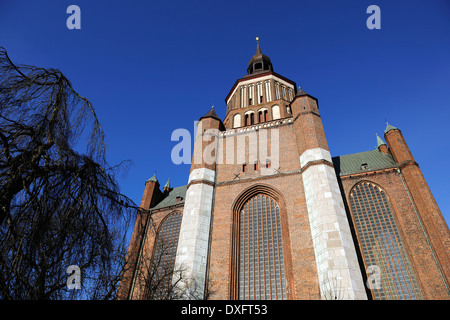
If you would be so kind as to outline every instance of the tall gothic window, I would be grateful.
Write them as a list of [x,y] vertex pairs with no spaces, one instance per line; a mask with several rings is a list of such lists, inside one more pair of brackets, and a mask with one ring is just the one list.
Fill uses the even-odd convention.
[[358,236],[365,262],[365,267],[370,271],[368,276],[371,276],[373,271],[379,273],[381,283],[372,290],[375,299],[420,299],[420,291],[405,249],[403,245],[386,195],[382,189],[375,185],[367,182],[363,182],[355,187],[350,195],[350,202],[356,228],[358,232]]
[[239,299],[287,299],[286,284],[283,257],[282,239],[280,217],[280,210],[278,204],[271,198],[267,196],[259,194],[248,200],[244,205],[239,217],[240,226],[239,237]]
[[172,278],[174,270],[174,266],[178,240],[182,217],[182,213],[178,212],[174,212],[167,217],[160,226],[155,240],[153,256],[146,281],[146,299],[169,299]]

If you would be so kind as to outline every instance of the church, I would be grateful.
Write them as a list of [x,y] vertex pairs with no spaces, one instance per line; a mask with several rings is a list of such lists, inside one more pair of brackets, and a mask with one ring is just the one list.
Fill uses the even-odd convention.
[[378,149],[337,156],[331,156],[322,122],[317,98],[297,87],[295,82],[275,72],[270,58],[263,54],[257,37],[256,52],[249,61],[246,74],[234,83],[225,99],[227,109],[225,118],[220,120],[213,107],[198,121],[189,179],[185,186],[171,187],[169,180],[162,188],[156,176],[147,179],[128,251],[127,264],[118,292],[118,299],[322,300],[450,299],[450,232],[430,189],[400,129],[390,124],[386,126],[383,137],[376,136]]

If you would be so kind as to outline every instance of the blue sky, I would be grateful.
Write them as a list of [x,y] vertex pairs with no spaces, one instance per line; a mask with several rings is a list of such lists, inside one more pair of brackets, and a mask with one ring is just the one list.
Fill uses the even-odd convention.
[[[44,1],[0,0],[0,46],[5,47],[14,62],[59,69],[70,79],[74,88],[92,102],[105,132],[108,146],[107,160],[113,165],[129,158],[134,163],[127,175],[119,177],[122,191],[139,204],[143,192],[144,182],[156,172],[162,186],[169,177],[173,187],[187,184],[190,165],[176,165],[171,163],[171,150],[177,142],[171,142],[171,133],[178,128],[185,128],[193,132],[194,122],[214,105],[220,117],[225,117],[225,98],[235,81],[246,73],[247,63],[256,50],[255,36],[260,35],[262,52],[270,57],[276,72],[294,81],[306,91],[317,98],[330,149],[333,156],[371,150],[376,146],[375,132],[382,136],[387,121],[401,130],[422,170],[446,220],[450,223],[449,171],[450,147],[450,2],[445,0],[413,1],[349,0],[337,1],[120,1],[50,0]],[[66,25],[66,8],[74,3],[81,8],[81,30],[67,30]],[[367,7],[376,3],[381,9],[381,30],[371,30],[366,27]]]

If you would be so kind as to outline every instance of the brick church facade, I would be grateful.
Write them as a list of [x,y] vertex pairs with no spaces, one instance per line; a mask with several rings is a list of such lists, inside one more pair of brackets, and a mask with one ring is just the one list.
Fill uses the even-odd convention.
[[172,188],[168,180],[162,191],[155,175],[146,182],[141,204],[142,211],[137,215],[128,253],[128,264],[117,295],[122,299],[450,299],[450,232],[422,173],[399,129],[387,123],[383,139],[377,136],[378,149],[335,157],[330,154],[318,106],[318,99],[298,88],[294,82],[275,72],[270,58],[263,54],[258,41],[256,53],[249,62],[246,75],[236,81],[226,98],[227,112],[223,122],[212,109],[199,119],[188,185]]

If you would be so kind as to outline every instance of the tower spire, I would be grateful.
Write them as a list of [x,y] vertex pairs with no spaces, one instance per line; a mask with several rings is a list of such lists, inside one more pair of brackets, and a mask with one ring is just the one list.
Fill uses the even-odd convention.
[[166,193],[170,191],[172,189],[170,185],[170,178],[168,178],[168,179],[165,185],[164,184],[163,192]]
[[251,75],[269,71],[273,71],[273,67],[269,57],[263,54],[262,53],[260,45],[260,38],[258,35],[256,38],[257,44],[256,53],[251,59],[248,65],[247,71],[249,76],[250,75]]
[[376,132],[377,142],[377,147],[381,147],[379,146],[384,145],[387,144],[379,137],[377,133]]

